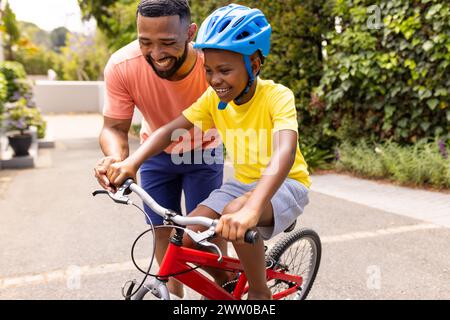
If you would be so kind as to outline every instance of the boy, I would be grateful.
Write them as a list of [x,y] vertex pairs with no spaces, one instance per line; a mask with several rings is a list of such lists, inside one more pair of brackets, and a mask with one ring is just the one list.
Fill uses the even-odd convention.
[[[126,178],[135,175],[138,167],[148,157],[157,153],[170,143],[172,131],[179,129],[190,129],[195,125],[206,131],[213,127],[217,129],[233,162],[236,177],[215,190],[189,216],[205,216],[216,219],[220,217],[215,233],[232,242],[240,259],[249,282],[248,299],[271,299],[271,293],[266,284],[263,240],[251,245],[243,243],[245,231],[256,227],[264,239],[269,239],[289,227],[302,212],[308,201],[307,195],[310,182],[307,166],[298,146],[298,127],[293,93],[286,87],[257,77],[263,60],[269,54],[271,28],[261,11],[233,4],[217,10],[204,21],[200,29],[195,46],[204,51],[206,77],[210,86],[204,94],[178,118],[155,132],[135,153],[121,163],[113,164],[107,173],[108,179],[117,186]],[[214,275],[216,279],[229,280],[231,274]]]

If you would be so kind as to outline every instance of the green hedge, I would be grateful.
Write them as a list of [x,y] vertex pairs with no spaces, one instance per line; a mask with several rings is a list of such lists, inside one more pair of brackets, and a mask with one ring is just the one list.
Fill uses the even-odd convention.
[[415,0],[365,1],[357,0],[338,0],[334,9],[334,14],[342,19],[340,25],[342,32],[333,30],[327,34],[327,51],[329,57],[324,66],[325,71],[317,92],[325,103],[320,106],[324,112],[324,117],[322,129],[327,130],[327,137],[351,141],[363,136],[379,141],[389,139],[402,143],[413,143],[423,138],[448,135],[450,120],[449,90],[450,86],[450,10],[447,1]]
[[[447,1],[441,0],[283,0],[241,0],[240,4],[261,9],[266,15],[273,28],[271,53],[262,69],[262,77],[272,79],[292,89],[296,98],[301,134],[301,143],[306,146],[319,158],[323,151],[333,152],[334,148],[343,141],[354,141],[361,137],[367,137],[377,141],[391,139],[396,142],[411,144],[423,138],[448,135],[450,118],[449,102],[450,72],[450,15]],[[109,46],[115,48],[135,37],[135,20],[132,16],[136,2],[128,0],[83,3],[84,14],[93,14],[99,21],[99,25],[114,44]],[[193,21],[199,25],[214,10],[231,2],[220,0],[191,1]],[[324,153],[324,158],[329,158],[329,153]]]

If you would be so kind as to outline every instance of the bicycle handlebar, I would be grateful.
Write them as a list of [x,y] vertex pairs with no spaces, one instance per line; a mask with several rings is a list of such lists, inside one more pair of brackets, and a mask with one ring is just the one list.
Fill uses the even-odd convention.
[[[171,210],[161,206],[143,189],[131,179],[127,179],[117,191],[114,195],[106,190],[94,191],[94,196],[100,193],[107,193],[115,202],[123,204],[131,204],[131,202],[126,195],[129,189],[130,190],[137,194],[149,208],[162,217],[165,218],[169,216],[171,221],[172,221],[178,225],[184,226],[193,225],[201,225],[210,228],[216,226],[218,220],[211,219],[206,217],[194,217],[182,216]],[[254,243],[259,239],[259,234],[255,231],[251,230],[247,230],[244,237],[244,241],[247,243]]]

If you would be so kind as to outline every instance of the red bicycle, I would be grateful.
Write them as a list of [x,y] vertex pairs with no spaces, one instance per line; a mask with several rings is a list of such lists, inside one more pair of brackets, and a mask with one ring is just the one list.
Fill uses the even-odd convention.
[[[212,300],[239,300],[246,296],[248,289],[247,279],[239,260],[231,257],[223,257],[219,247],[208,241],[215,236],[215,226],[218,221],[203,217],[194,217],[182,216],[157,204],[154,199],[130,178],[113,194],[103,190],[96,191],[92,194],[107,193],[115,202],[123,204],[133,204],[127,195],[132,192],[136,194],[153,210],[164,218],[165,227],[175,228],[176,232],[172,237],[165,255],[158,272],[154,275],[149,273],[154,258],[154,254],[147,272],[143,271],[146,275],[140,286],[133,292],[136,281],[132,282],[127,291],[126,299],[143,300],[149,292],[158,299],[170,300],[170,296],[166,284],[169,277],[173,277],[206,298]],[[321,256],[321,244],[320,239],[316,232],[310,229],[303,228],[292,231],[287,234],[272,247],[266,255],[267,281],[274,299],[302,300],[306,298],[311,289],[319,267]],[[202,267],[210,267],[233,272],[239,276],[225,288],[220,286],[203,274],[196,270]],[[197,245],[217,251],[214,253],[183,247],[182,239],[185,232]],[[251,243],[257,239],[258,235],[255,231],[248,230],[244,241]],[[184,227],[189,225],[201,225],[207,227],[206,231],[198,233]],[[154,276],[153,281],[145,283],[147,276]],[[143,234],[134,242],[136,243]]]

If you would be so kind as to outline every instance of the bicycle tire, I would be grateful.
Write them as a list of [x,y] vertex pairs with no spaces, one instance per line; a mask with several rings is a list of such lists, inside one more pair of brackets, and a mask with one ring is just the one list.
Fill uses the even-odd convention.
[[[286,272],[292,274],[301,275],[304,280],[300,290],[296,293],[285,297],[294,300],[305,300],[311,289],[317,274],[319,268],[321,257],[321,251],[322,251],[320,238],[316,232],[310,229],[303,228],[291,232],[278,241],[268,253],[266,257],[268,265],[272,264],[271,268],[285,268]],[[307,276],[297,272],[295,263],[299,257],[303,258],[305,254],[299,255],[297,249],[295,254],[289,252],[297,245],[301,245],[304,240],[311,247],[312,253],[310,260],[308,264],[310,269]],[[291,285],[281,281],[272,280],[267,283],[273,295],[286,289]],[[290,256],[292,259],[288,265],[284,259],[286,259]],[[300,260],[299,268],[304,264]],[[278,291],[280,287],[277,285],[282,285],[280,291]]]

